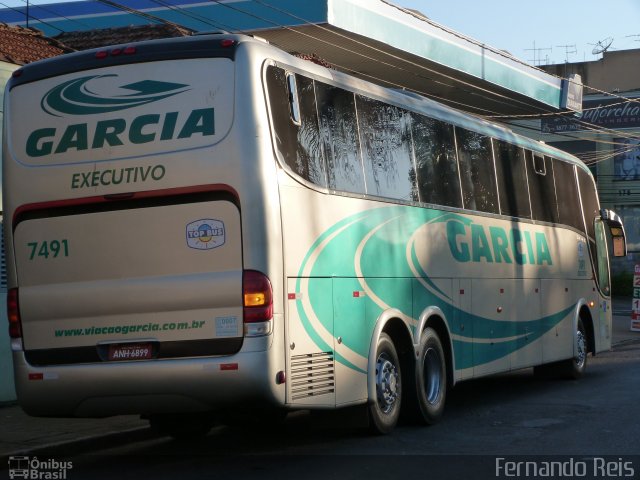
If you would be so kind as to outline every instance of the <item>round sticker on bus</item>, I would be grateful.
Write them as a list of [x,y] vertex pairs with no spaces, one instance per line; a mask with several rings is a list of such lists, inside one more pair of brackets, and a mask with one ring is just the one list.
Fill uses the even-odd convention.
[[186,227],[186,236],[187,244],[190,248],[202,250],[210,250],[222,246],[225,242],[225,228],[223,222],[215,219],[202,219],[189,223]]

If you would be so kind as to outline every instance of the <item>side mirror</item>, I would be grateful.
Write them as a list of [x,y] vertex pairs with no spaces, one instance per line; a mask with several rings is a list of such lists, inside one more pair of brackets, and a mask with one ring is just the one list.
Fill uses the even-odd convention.
[[621,217],[611,210],[605,209],[601,209],[601,216],[602,219],[608,227],[612,238],[613,254],[614,257],[623,257],[627,255],[626,237]]

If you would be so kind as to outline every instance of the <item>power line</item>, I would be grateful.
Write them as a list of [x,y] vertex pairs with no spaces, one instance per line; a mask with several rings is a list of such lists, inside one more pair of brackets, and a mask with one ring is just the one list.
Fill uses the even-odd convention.
[[[28,26],[28,21],[29,15],[37,21],[54,29],[59,31],[60,32],[64,32],[64,30],[60,28],[50,24],[45,21],[40,19],[26,13],[27,24]],[[4,6],[4,7],[13,11],[20,14],[25,15],[25,13],[21,11],[2,2],[0,2],[0,5]]]
[[[368,60],[376,62],[394,69],[399,69],[419,78],[441,85],[459,90],[471,95],[476,95],[497,104],[510,105],[514,100],[507,97],[462,80],[408,60],[370,45],[311,22],[295,15],[289,11],[278,8],[259,0],[253,0],[254,2],[288,15],[310,25],[363,46],[375,52],[408,64],[421,70],[427,71],[445,79],[445,81],[421,75],[412,70],[408,70],[397,65],[386,62],[366,54],[346,48],[333,42],[321,39],[307,33],[296,30],[290,27],[273,21],[222,2],[218,0],[208,0],[214,3],[280,28],[286,29],[295,33],[328,45],[360,56]],[[95,0],[117,9],[145,18],[154,22],[168,24],[174,26],[178,25],[158,17],[117,3],[109,0]],[[498,118],[486,116],[487,113],[498,113],[462,102],[455,102],[427,92],[410,89],[422,95],[464,107],[467,111],[484,112],[485,118]],[[221,25],[228,27],[220,22],[214,23],[212,19],[186,11],[180,7],[174,6],[184,15],[193,18],[197,18],[205,23],[217,27]],[[618,136],[623,135],[618,131],[594,128],[590,124],[586,124],[591,135],[602,134],[611,135],[612,131]],[[399,87],[403,86],[375,76],[359,73],[360,75],[385,84]],[[596,141],[591,138],[582,137],[560,133],[556,133],[557,136],[581,140]],[[336,65],[348,72],[354,73],[349,66]],[[547,115],[566,115],[566,112],[556,112]],[[510,55],[502,54],[506,57],[524,64]],[[158,4],[172,7],[159,0],[153,0]],[[461,84],[477,92],[470,91],[455,84]],[[530,108],[531,105],[521,101],[515,101]],[[548,113],[537,113],[538,117]],[[231,29],[242,32],[243,30],[236,28]],[[542,111],[541,107],[533,107]],[[406,10],[395,6],[401,10],[406,12]],[[628,138],[637,138],[632,135]],[[536,68],[526,64],[530,68]],[[524,128],[521,124],[518,128]],[[502,116],[503,119],[509,116]],[[620,97],[627,101],[625,97]],[[461,37],[469,40],[467,37]]]
[[[48,12],[71,22],[76,23],[81,26],[86,28],[90,28],[90,26],[82,22],[75,19],[72,19],[68,17],[58,13],[50,9],[45,7],[41,4],[35,4],[34,2],[27,0],[20,0],[27,5],[27,9],[31,4],[32,8],[34,6],[44,11]],[[41,22],[43,20],[37,20]]]

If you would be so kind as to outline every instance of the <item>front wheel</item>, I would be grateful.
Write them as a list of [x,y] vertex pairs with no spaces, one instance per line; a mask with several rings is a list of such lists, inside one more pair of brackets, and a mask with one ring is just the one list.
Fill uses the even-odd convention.
[[385,434],[390,433],[397,423],[399,417],[402,398],[402,378],[399,359],[394,345],[387,333],[382,333],[378,341],[376,352],[376,365],[375,374],[376,396],[369,406],[370,428],[374,433]]
[[583,324],[582,319],[578,319],[576,334],[576,352],[573,358],[564,361],[561,365],[562,369],[561,373],[565,376],[572,379],[577,379],[582,377],[586,371],[588,347],[586,331]]
[[541,365],[534,367],[534,375],[541,378],[558,378],[579,379],[585,374],[587,362],[588,346],[588,340],[582,319],[579,319],[576,327],[575,340],[576,352],[572,358],[548,364]]

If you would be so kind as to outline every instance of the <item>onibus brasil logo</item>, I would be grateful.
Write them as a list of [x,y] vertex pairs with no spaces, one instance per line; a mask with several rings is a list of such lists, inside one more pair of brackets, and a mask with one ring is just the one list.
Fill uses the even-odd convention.
[[164,141],[176,139],[187,139],[195,135],[210,136],[215,134],[214,115],[214,107],[195,109],[189,112],[171,111],[144,114],[133,118],[122,118],[111,114],[158,102],[191,90],[191,85],[153,80],[144,80],[119,86],[124,93],[115,95],[100,93],[105,81],[113,83],[119,78],[117,74],[85,76],[64,82],[50,89],[42,98],[40,104],[43,111],[54,117],[85,116],[93,116],[100,119],[77,123],[73,121],[62,128],[55,126],[37,129],[31,132],[26,141],[25,150],[28,156],[35,157],[78,151],[92,150],[131,144],[137,145],[158,141]]

